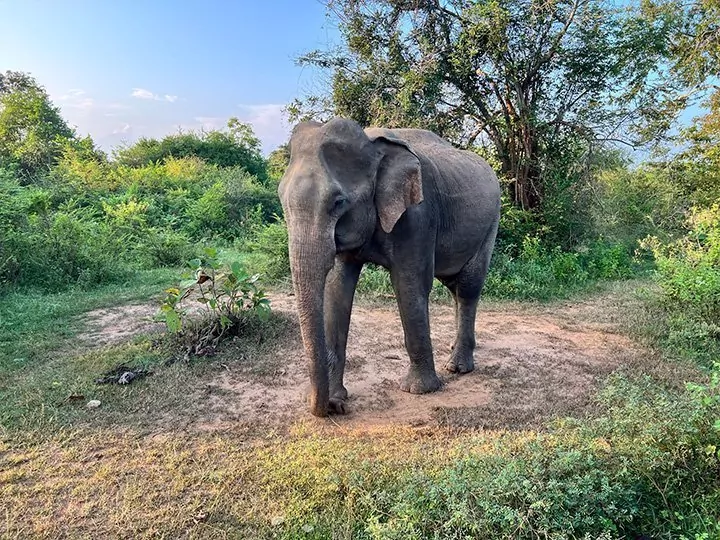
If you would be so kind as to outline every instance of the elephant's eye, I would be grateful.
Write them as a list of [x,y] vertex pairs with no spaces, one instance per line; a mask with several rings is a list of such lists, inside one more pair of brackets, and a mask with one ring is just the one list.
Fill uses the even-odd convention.
[[335,213],[343,209],[348,202],[347,198],[343,196],[338,196],[335,200],[333,204],[332,212]]

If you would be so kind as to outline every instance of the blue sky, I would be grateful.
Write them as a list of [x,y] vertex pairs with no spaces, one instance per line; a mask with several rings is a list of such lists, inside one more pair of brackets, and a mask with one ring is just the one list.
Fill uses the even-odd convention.
[[61,107],[64,117],[84,135],[88,133],[105,149],[141,136],[161,136],[179,129],[222,128],[229,117],[234,116],[252,124],[267,153],[287,140],[289,129],[281,107],[311,88],[316,79],[311,71],[293,65],[295,57],[308,50],[327,47],[336,40],[337,32],[319,0],[195,0],[0,0],[0,71],[15,70],[30,72],[48,91],[54,103]]

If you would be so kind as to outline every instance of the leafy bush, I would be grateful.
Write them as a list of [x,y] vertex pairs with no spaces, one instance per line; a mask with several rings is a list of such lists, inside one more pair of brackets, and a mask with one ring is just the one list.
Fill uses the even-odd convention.
[[664,239],[684,231],[683,215],[686,209],[687,196],[682,189],[683,184],[672,169],[649,165],[633,170],[623,168],[615,168],[599,172],[597,178],[598,198],[593,208],[593,228],[608,238],[613,238],[629,246],[635,246],[637,241],[649,235],[657,235]]
[[283,525],[273,527],[274,536],[284,538],[308,537],[302,531],[315,530],[315,538],[342,536],[367,539],[416,538],[618,539],[623,538],[716,538],[720,531],[720,364],[705,384],[690,385],[686,391],[668,390],[646,377],[633,378],[616,375],[609,380],[598,398],[599,415],[586,420],[564,419],[539,432],[480,432],[448,439],[439,434],[418,440],[415,433],[406,435],[415,443],[398,442],[386,433],[371,440],[312,435],[290,441],[262,452],[264,490],[283,514]]
[[259,224],[255,225],[251,232],[251,239],[244,245],[250,251],[249,263],[252,267],[271,279],[279,280],[290,276],[290,266],[288,246],[288,232],[286,223],[276,214],[276,221],[267,225]]
[[660,284],[666,298],[682,309],[690,308],[709,320],[720,320],[720,204],[716,204],[707,209],[694,209],[688,220],[689,234],[668,245],[661,245],[656,238],[648,238],[646,244],[652,249],[657,261]]
[[182,158],[195,157],[207,163],[221,167],[240,167],[263,182],[267,179],[266,164],[261,153],[260,143],[249,125],[241,123],[234,117],[227,122],[228,131],[217,130],[183,133],[169,135],[160,140],[148,138],[142,138],[132,145],[118,149],[115,156],[118,163],[132,167],[139,168],[161,163],[168,158]]
[[485,287],[485,294],[492,297],[526,299],[544,299],[567,295],[598,280],[628,278],[634,274],[634,262],[624,245],[596,242],[572,252],[562,251],[559,246],[548,250],[538,238],[528,237],[523,241],[519,255],[515,257],[507,250],[497,249],[494,254]]
[[656,279],[660,287],[662,306],[667,313],[667,334],[665,338],[672,349],[708,362],[713,360],[720,352],[720,205],[716,204],[706,209],[694,209],[688,220],[689,233],[676,241],[664,244],[656,237],[647,237],[642,244],[653,252],[657,263]]
[[[175,334],[184,354],[202,356],[213,354],[219,342],[229,335],[239,335],[250,316],[264,318],[270,311],[270,301],[266,298],[265,293],[258,285],[259,274],[249,275],[240,263],[221,264],[217,257],[217,249],[208,247],[204,249],[203,256],[187,262],[190,272],[179,288],[170,288],[166,290],[166,296],[161,305],[158,319],[165,322],[170,333]],[[196,306],[195,310],[185,308],[183,302],[188,299]]]
[[20,186],[17,181],[5,179],[0,184],[0,283],[38,287],[48,290],[58,290],[73,284],[88,286],[119,278],[127,274],[128,269],[117,256],[123,252],[121,237],[115,234],[108,225],[95,219],[93,213],[69,204],[54,212],[49,209],[50,195],[40,188]]

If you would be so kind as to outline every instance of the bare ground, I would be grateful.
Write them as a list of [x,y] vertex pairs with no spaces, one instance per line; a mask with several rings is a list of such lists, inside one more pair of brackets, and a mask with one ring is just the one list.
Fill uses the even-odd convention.
[[[271,295],[273,311],[286,320],[287,331],[274,341],[248,355],[228,346],[220,356],[211,374],[196,382],[191,424],[200,429],[222,430],[240,426],[263,429],[286,429],[298,422],[361,428],[388,427],[392,425],[514,429],[539,426],[545,420],[562,414],[580,415],[592,409],[592,397],[602,377],[619,368],[648,368],[656,359],[619,332],[617,313],[622,308],[609,297],[539,306],[512,303],[480,305],[476,327],[478,346],[475,353],[476,371],[465,375],[450,374],[443,369],[455,337],[454,310],[451,304],[434,304],[431,309],[432,337],[436,366],[444,386],[439,392],[416,396],[399,391],[398,384],[410,364],[404,347],[401,323],[395,303],[375,305],[356,301],[351,322],[345,383],[350,395],[348,403],[349,414],[319,421],[310,415],[305,404],[307,376],[293,298],[280,292]],[[102,343],[112,343],[155,327],[147,319],[152,309],[135,305],[88,313],[90,332],[84,339]]]

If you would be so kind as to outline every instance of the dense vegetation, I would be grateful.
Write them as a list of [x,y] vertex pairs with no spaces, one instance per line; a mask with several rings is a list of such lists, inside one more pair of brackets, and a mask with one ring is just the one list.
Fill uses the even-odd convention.
[[[626,313],[629,329],[664,361],[696,368],[704,384],[676,385],[633,374],[610,377],[597,399],[597,416],[584,420],[560,420],[539,433],[467,434],[455,439],[352,441],[301,436],[271,450],[238,450],[213,457],[227,464],[227,477],[214,479],[224,501],[246,482],[255,487],[248,503],[264,509],[248,521],[264,531],[267,505],[283,516],[272,531],[290,537],[324,538],[334,530],[353,538],[502,537],[537,538],[716,538],[720,533],[720,199],[720,91],[713,84],[720,73],[720,5],[714,0],[645,2],[619,8],[597,0],[542,2],[409,2],[390,0],[339,0],[330,3],[344,34],[341,50],[308,52],[299,61],[329,70],[331,83],[324,95],[305,96],[289,108],[295,119],[345,113],[363,123],[429,127],[486,157],[500,174],[505,188],[500,233],[485,294],[498,299],[551,300],[605,286],[612,280],[637,279],[642,285],[642,314]],[[32,432],[53,424],[70,425],[79,418],[50,403],[58,396],[55,382],[72,376],[89,386],[86,363],[104,366],[134,358],[159,367],[168,351],[141,341],[105,357],[74,359],[68,369],[46,358],[60,335],[72,335],[72,324],[58,331],[56,322],[93,307],[165,290],[166,323],[177,331],[185,321],[175,310],[179,269],[224,273],[223,290],[210,291],[206,303],[221,325],[191,328],[190,335],[216,346],[230,319],[267,304],[254,272],[266,286],[286,283],[289,273],[286,230],[275,190],[289,158],[286,144],[265,158],[251,127],[231,117],[225,130],[169,135],[160,140],[145,138],[107,155],[70,128],[41,85],[26,73],[0,73],[0,376],[48,362],[48,372],[0,386],[0,403],[23,403],[36,413],[2,405],[0,422],[5,429]],[[386,272],[368,266],[359,285],[360,294],[384,296],[392,292]],[[705,111],[686,128],[677,122],[677,114],[700,99]],[[191,477],[211,475],[200,456],[179,457]],[[261,319],[248,327],[259,334],[277,332],[278,321]],[[650,151],[641,163],[632,162],[620,148],[628,145]],[[193,367],[174,366],[180,388]],[[241,471],[227,461],[236,452],[246,460]],[[438,283],[434,297],[447,296]]]

